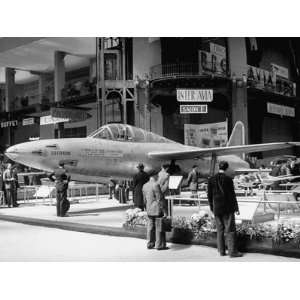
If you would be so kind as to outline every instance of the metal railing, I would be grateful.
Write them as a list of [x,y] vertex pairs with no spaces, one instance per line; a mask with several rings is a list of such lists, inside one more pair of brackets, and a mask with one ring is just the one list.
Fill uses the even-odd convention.
[[228,77],[228,72],[222,72],[214,68],[213,64],[208,62],[204,68],[197,63],[189,63],[167,64],[162,64],[156,65],[150,68],[150,79],[152,80],[165,78],[182,77],[189,77],[194,76],[196,77],[208,75],[214,75],[222,77]]
[[[275,204],[277,207],[276,211],[277,213],[277,219],[279,220],[281,215],[281,211],[283,207],[283,205],[293,205],[297,206],[298,209],[300,209],[300,201],[293,201],[271,200],[267,200],[267,199],[264,194],[263,195],[255,197],[248,197],[244,199],[238,198],[237,199],[238,203],[252,203],[263,204],[264,212],[265,212],[267,203],[270,207],[271,204]],[[203,206],[207,206],[208,204],[208,199],[199,197],[195,198],[191,197],[183,197],[179,195],[170,195],[172,196],[167,196],[165,197],[168,202],[168,216],[173,216],[173,214],[174,202],[177,201],[181,206],[182,201],[189,202],[193,203],[198,202],[199,209]],[[258,198],[256,197],[260,198],[257,200],[253,198]],[[285,195],[288,193],[284,193]],[[269,207],[272,209],[274,208]]]

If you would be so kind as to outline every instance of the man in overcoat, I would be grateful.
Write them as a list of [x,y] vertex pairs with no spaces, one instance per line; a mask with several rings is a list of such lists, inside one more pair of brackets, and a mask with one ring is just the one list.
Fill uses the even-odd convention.
[[159,221],[161,225],[161,218],[167,216],[166,201],[161,191],[159,183],[157,181],[157,174],[151,176],[149,181],[144,185],[142,190],[146,205],[146,209],[149,220],[147,228],[147,238],[148,242],[147,244],[147,248],[150,249],[156,248],[158,250],[163,250],[168,249],[166,246],[166,237],[165,233],[161,227],[158,223]]
[[187,182],[189,186],[190,190],[192,194],[192,198],[197,198],[198,185],[199,173],[197,171],[197,165],[194,165],[188,176]]
[[144,184],[149,181],[149,176],[144,170],[144,165],[141,163],[139,163],[137,167],[139,171],[138,172],[138,173],[134,175],[133,180],[133,198],[134,206],[139,208],[142,210],[144,210],[144,205],[143,194],[142,189]]
[[64,163],[59,163],[59,167],[58,168],[54,170],[54,172],[49,175],[49,179],[54,182],[55,182],[57,203],[56,204],[57,216],[62,217],[64,217],[66,213],[69,208],[69,203],[67,199],[67,194],[68,184],[70,180],[70,176],[68,175],[66,170],[64,167]]
[[235,213],[239,214],[239,209],[236,197],[232,178],[225,174],[225,171],[228,169],[229,165],[226,161],[221,161],[219,164],[219,172],[208,180],[208,199],[211,211],[214,213],[217,230],[217,238],[218,250],[221,256],[226,255],[225,248],[225,236],[227,241],[228,251],[230,257],[239,257],[243,255],[237,251],[236,244],[236,236]]

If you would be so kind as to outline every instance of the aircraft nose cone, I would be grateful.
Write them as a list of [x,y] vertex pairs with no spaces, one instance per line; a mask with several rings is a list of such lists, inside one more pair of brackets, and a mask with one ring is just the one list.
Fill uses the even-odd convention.
[[16,146],[12,146],[8,148],[5,152],[5,154],[8,158],[13,159],[17,157],[19,153],[19,152]]

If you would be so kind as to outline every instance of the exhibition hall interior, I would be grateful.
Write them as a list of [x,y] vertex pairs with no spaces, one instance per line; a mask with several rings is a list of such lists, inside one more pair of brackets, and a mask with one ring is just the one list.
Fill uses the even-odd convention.
[[[0,250],[0,261],[66,261],[70,260],[101,261],[199,261],[230,261],[231,257],[242,261],[299,260],[300,253],[300,38],[291,37],[1,37],[0,45],[0,224],[9,224],[10,232],[22,233],[25,240],[34,231],[45,232],[45,241],[39,240],[34,247],[44,247],[42,251],[31,251],[21,243],[6,251]],[[95,237],[125,239],[123,250],[109,252],[115,247],[106,239],[101,253],[76,250],[70,256],[58,252],[50,245],[57,229],[68,250],[68,234],[75,241],[79,233],[94,237],[87,242],[96,244]],[[230,196],[234,200],[233,221],[235,229],[225,233],[226,246],[220,242],[220,215],[217,211],[216,192],[220,193],[227,214],[228,206],[227,188],[232,189]],[[158,202],[160,211],[156,216],[152,214],[151,201]],[[223,189],[219,184],[214,188],[215,179],[226,177]],[[205,246],[206,256],[198,257],[198,250]],[[4,242],[10,235],[4,232]],[[147,251],[151,249],[168,251]]]

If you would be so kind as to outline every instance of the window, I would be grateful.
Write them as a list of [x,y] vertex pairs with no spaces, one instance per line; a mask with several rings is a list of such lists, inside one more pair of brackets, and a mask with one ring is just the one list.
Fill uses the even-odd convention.
[[84,127],[67,128],[64,129],[64,132],[63,137],[66,138],[75,138],[86,137],[87,133],[86,126],[82,126]]

